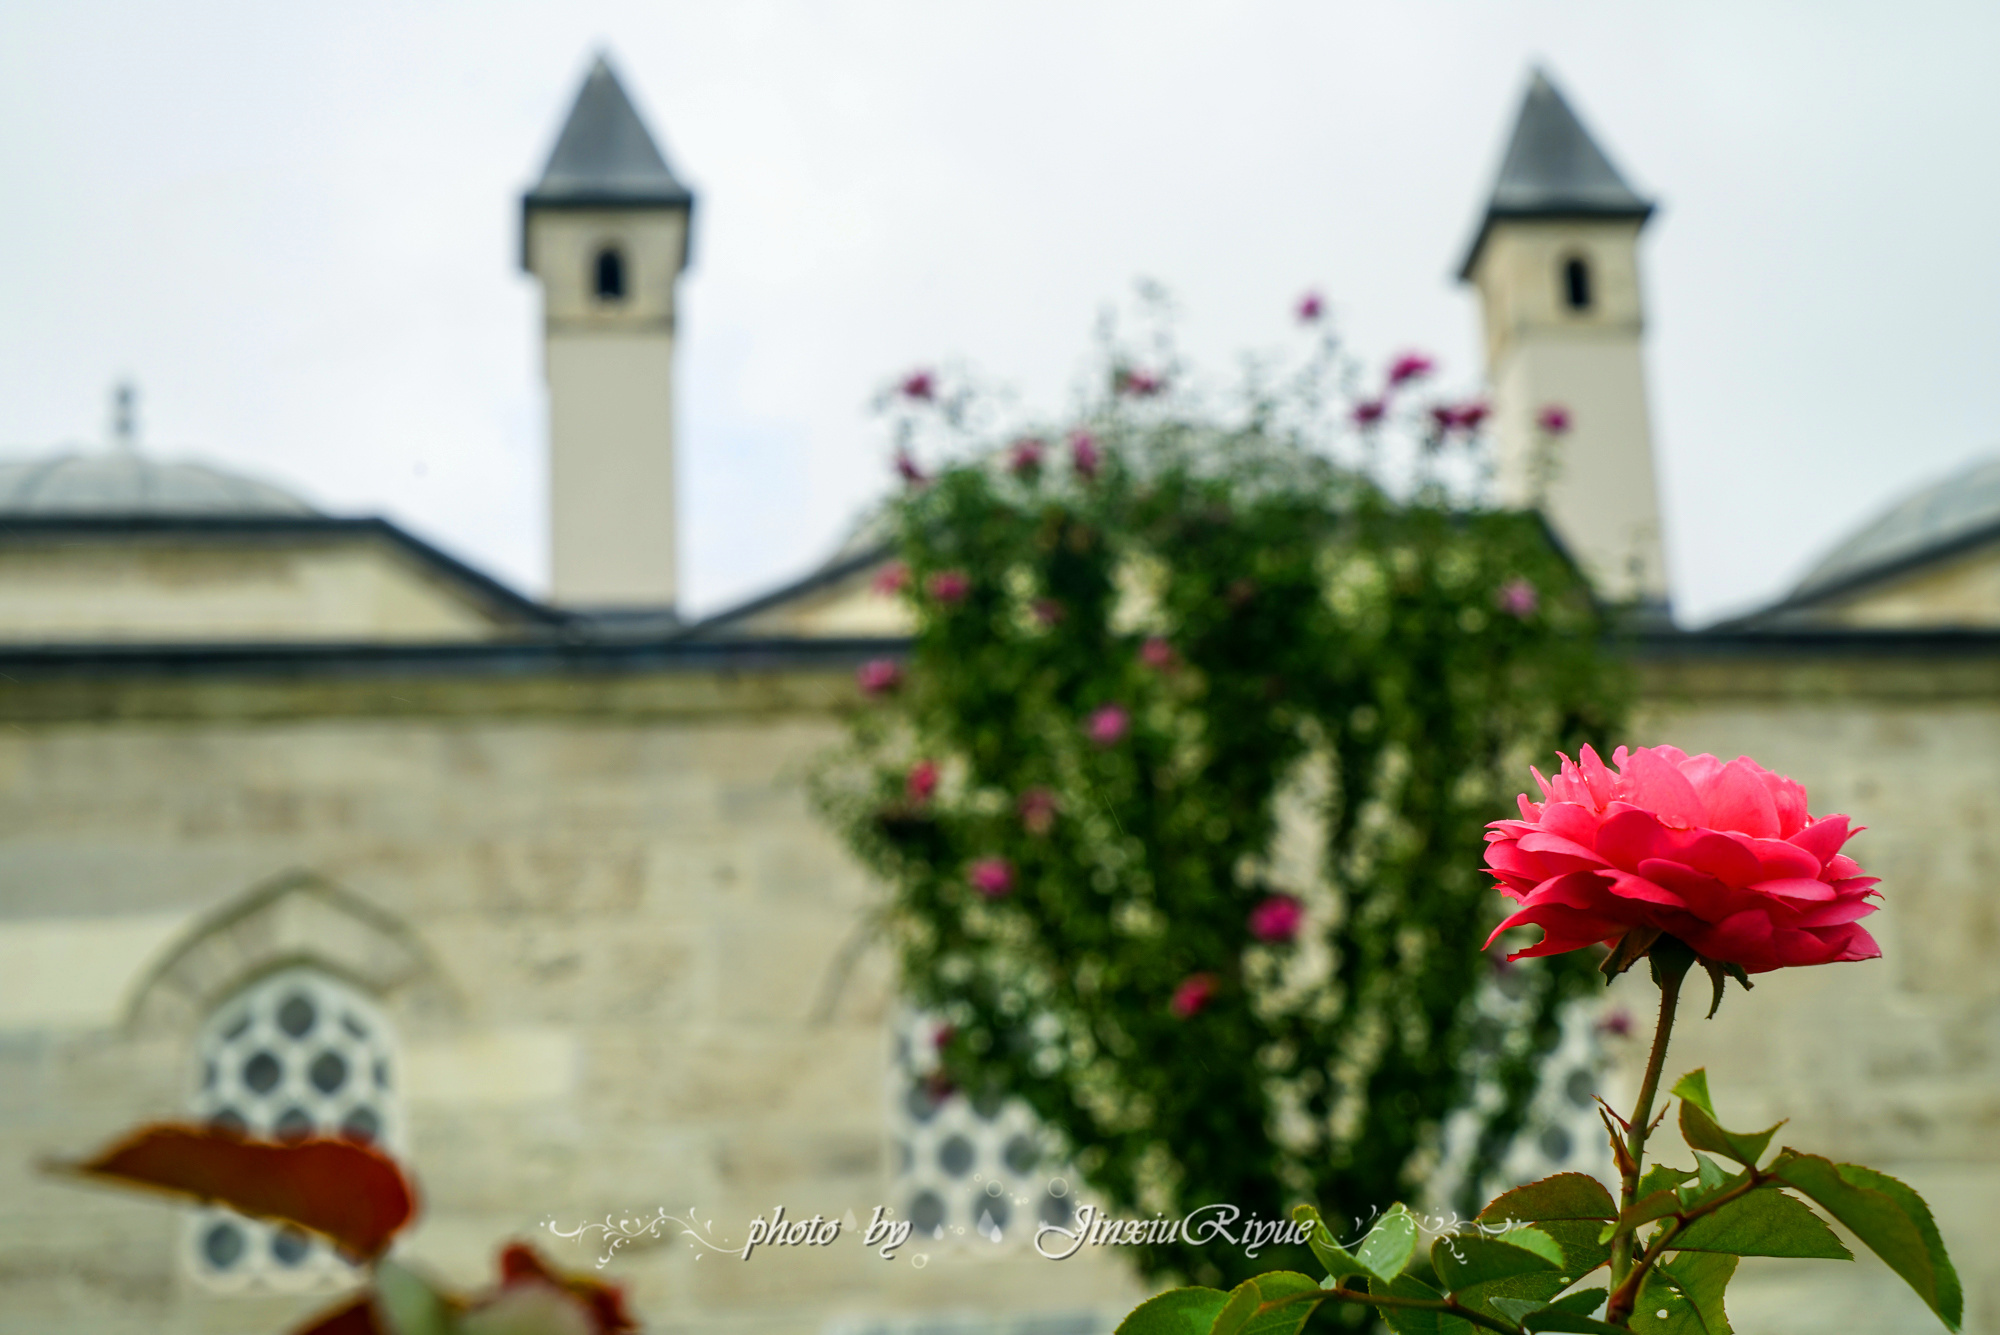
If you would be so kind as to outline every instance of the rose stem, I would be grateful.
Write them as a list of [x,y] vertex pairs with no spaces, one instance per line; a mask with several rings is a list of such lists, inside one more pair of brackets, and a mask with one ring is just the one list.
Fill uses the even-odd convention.
[[[1622,1174],[1621,1213],[1634,1204],[1644,1164],[1644,1153],[1653,1107],[1674,1021],[1684,970],[1667,969],[1660,974],[1661,1000],[1655,1035],[1627,1138],[1629,1165]],[[1612,1261],[1614,1283],[1622,1282],[1632,1263],[1635,1235],[1628,1233],[1617,1239]]]

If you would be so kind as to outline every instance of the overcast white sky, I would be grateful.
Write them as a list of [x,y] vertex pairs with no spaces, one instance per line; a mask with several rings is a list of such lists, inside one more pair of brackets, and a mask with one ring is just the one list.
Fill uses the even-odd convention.
[[1676,602],[1696,622],[1778,593],[1850,526],[1903,490],[1999,448],[2000,7],[1989,4],[1213,3],[1140,2],[648,3],[39,4],[0,3],[0,447],[11,453],[103,439],[110,383],[136,377],[148,449],[207,458],[278,479],[336,513],[382,513],[524,588],[541,588],[545,558],[536,292],[517,267],[518,192],[536,175],[594,49],[607,47],[677,170],[699,193],[694,267],[682,286],[681,539],[690,604],[709,609],[817,562],[886,479],[884,442],[865,405],[882,379],[913,365],[961,360],[1049,408],[1065,402],[1097,309],[1149,275],[1180,297],[1185,342],[1213,368],[1284,339],[1295,294],[1317,286],[1370,355],[1427,347],[1462,384],[1478,379],[1471,298],[1451,281],[1532,61],[1543,60],[1631,180],[1663,202],[1646,244],[1651,374]]

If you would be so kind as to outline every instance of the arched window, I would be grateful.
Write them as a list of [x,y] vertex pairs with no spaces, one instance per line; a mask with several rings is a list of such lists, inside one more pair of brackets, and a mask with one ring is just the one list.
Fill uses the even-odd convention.
[[[398,1152],[404,1139],[397,1099],[397,1062],[387,1022],[371,1004],[351,988],[318,970],[298,966],[259,980],[218,1007],[201,1030],[196,1047],[193,1110],[200,1120],[260,1137],[339,1136]],[[195,1275],[208,1287],[236,1291],[334,1287],[349,1280],[355,1272],[323,1242],[296,1230],[253,1221],[223,1208],[198,1210],[188,1235],[188,1252]]]
[[1076,1208],[1076,1184],[1048,1154],[1047,1137],[1025,1104],[996,1091],[969,1094],[942,1085],[936,1054],[941,1028],[934,1018],[910,1014],[899,1027],[891,1079],[895,1216],[912,1224],[911,1246],[944,1244],[998,1250],[1001,1245],[1029,1246],[1042,1222],[1066,1227]]
[[594,293],[600,301],[621,301],[627,296],[627,283],[626,266],[622,253],[615,247],[607,246],[599,251],[594,262]]
[[1580,256],[1571,256],[1563,264],[1563,292],[1565,303],[1571,311],[1588,311],[1593,305],[1592,277],[1588,262]]

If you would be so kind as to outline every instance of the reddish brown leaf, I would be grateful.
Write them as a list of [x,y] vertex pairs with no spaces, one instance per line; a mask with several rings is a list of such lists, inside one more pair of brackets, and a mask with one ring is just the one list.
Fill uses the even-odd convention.
[[503,1289],[534,1283],[548,1284],[564,1290],[587,1310],[593,1320],[595,1335],[618,1335],[639,1330],[639,1326],[626,1310],[622,1290],[616,1286],[586,1277],[557,1271],[547,1263],[536,1249],[525,1243],[515,1242],[507,1245],[499,1255]]
[[229,1206],[247,1215],[289,1222],[329,1238],[348,1256],[363,1262],[379,1255],[416,1212],[414,1191],[396,1164],[379,1151],[343,1140],[310,1139],[280,1144],[250,1140],[212,1128],[159,1124],[143,1127],[88,1162],[56,1166],[67,1171]]
[[371,1294],[365,1293],[350,1302],[317,1317],[308,1325],[299,1329],[293,1335],[392,1335],[378,1323]]

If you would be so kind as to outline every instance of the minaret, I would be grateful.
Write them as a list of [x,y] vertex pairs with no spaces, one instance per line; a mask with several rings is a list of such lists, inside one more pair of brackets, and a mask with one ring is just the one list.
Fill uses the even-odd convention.
[[687,263],[693,194],[676,179],[607,62],[599,57],[582,86],[540,180],[524,197],[523,266],[540,280],[544,301],[545,371],[549,393],[550,598],[560,605],[605,611],[670,610],[676,599],[673,360],[676,280]]
[[[1628,185],[1542,71],[1534,72],[1489,202],[1459,276],[1479,291],[1498,438],[1497,480],[1503,504],[1539,505],[1604,597],[1665,613],[1668,597],[1642,352],[1644,316],[1637,260],[1638,235],[1654,207]],[[1568,429],[1554,436],[1537,424],[1542,412],[1553,405],[1567,412]]]

